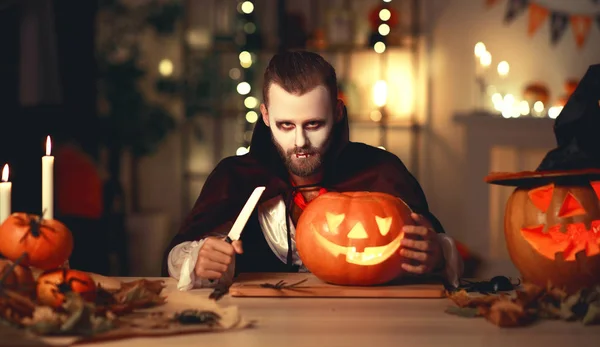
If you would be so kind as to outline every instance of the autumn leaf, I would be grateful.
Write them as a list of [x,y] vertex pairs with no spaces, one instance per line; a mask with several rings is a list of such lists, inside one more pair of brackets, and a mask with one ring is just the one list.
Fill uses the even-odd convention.
[[517,290],[515,294],[516,296],[516,302],[523,307],[528,307],[536,304],[539,299],[545,294],[544,288],[528,283],[522,283],[522,290]]
[[488,311],[484,313],[484,317],[489,321],[494,324],[501,327],[509,327],[522,326],[532,321],[532,317],[531,313],[527,311],[520,305],[512,301],[502,300],[503,301],[498,301],[492,305]]
[[538,306],[538,308],[537,313],[539,318],[550,319],[560,319],[561,317],[561,311],[560,306],[555,305],[554,303],[548,302],[540,302]]
[[585,315],[582,320],[583,325],[589,325],[600,324],[600,302],[595,302],[590,304],[589,303],[588,309]]
[[502,297],[501,295],[476,296],[469,295],[465,290],[461,290],[450,294],[449,297],[458,307],[472,307],[487,306],[491,305]]

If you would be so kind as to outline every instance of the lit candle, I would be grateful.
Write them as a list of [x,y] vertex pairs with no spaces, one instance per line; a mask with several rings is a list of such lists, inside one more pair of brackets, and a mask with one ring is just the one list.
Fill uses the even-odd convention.
[[510,69],[508,62],[504,61],[502,61],[498,64],[497,69],[498,73],[501,78],[505,78],[508,74]]
[[12,183],[8,181],[9,175],[9,167],[6,163],[2,171],[2,182],[0,182],[0,223],[2,223],[10,216],[11,212],[11,193]]
[[53,177],[54,157],[50,155],[51,153],[51,141],[49,135],[46,142],[46,155],[42,157],[42,210],[44,219],[53,219]]
[[483,42],[479,42],[475,45],[474,50],[475,65],[476,71],[476,76],[480,76],[482,74],[483,70],[483,66],[481,63],[481,59],[482,55],[484,55],[487,50],[485,45]]

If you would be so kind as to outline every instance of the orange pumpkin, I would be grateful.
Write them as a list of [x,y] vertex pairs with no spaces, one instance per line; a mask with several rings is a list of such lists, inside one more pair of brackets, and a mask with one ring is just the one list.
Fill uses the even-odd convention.
[[535,187],[528,186],[517,187],[508,200],[505,216],[505,233],[508,251],[513,262],[525,280],[543,286],[549,283],[565,288],[571,292],[576,291],[583,287],[590,287],[600,284],[600,181],[562,184],[559,181]]
[[537,83],[531,83],[527,85],[523,93],[523,98],[528,101],[529,105],[533,106],[535,102],[540,101],[547,106],[549,103],[550,93],[548,87],[544,84],[536,82]]
[[23,266],[19,264],[16,264],[9,260],[5,259],[0,259],[0,286],[15,291],[22,293],[28,296],[32,297],[35,292],[35,281],[32,273],[29,267]]
[[36,287],[37,299],[39,303],[55,308],[61,307],[65,300],[65,294],[69,292],[74,292],[79,293],[82,298],[89,302],[93,302],[96,297],[96,284],[89,274],[85,272],[71,269],[61,268],[63,269],[56,269],[44,272],[38,277]]
[[343,193],[329,192],[318,197],[309,204],[298,220],[295,239],[298,252],[303,264],[318,278],[329,283],[341,285],[373,285],[385,283],[400,276],[404,271],[401,267],[400,244],[403,237],[402,226],[413,225],[410,208],[401,200],[388,194],[373,192],[353,192]]
[[20,257],[23,253],[27,253],[27,255],[21,264],[25,266],[30,266],[45,270],[56,268],[64,264],[69,258],[73,249],[73,237],[69,229],[62,223],[57,220],[51,219],[44,219],[41,217],[33,214],[19,213],[13,213],[4,221],[0,227],[0,253],[9,259],[14,261]]

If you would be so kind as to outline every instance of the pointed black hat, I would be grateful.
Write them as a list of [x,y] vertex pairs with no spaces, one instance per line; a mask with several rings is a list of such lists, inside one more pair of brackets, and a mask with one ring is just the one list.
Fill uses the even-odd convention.
[[590,66],[590,67],[567,102],[563,109],[555,121],[554,131],[558,147],[548,152],[536,170],[513,173],[492,173],[485,178],[486,183],[510,186],[518,186],[528,184],[541,184],[547,181],[562,178],[570,180],[581,180],[600,179],[600,64]]

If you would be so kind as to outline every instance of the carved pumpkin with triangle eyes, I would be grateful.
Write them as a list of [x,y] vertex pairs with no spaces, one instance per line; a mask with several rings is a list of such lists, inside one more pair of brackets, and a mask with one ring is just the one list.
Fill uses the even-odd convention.
[[508,251],[513,262],[525,280],[544,286],[549,283],[565,288],[569,291],[576,291],[581,288],[600,284],[600,181],[563,184],[556,182],[534,187],[517,187],[507,202],[505,218],[505,233]]
[[298,220],[295,239],[298,252],[303,263],[311,273],[323,281],[340,285],[373,285],[385,283],[401,275],[404,271],[401,267],[400,245],[403,237],[402,226],[415,224],[410,215],[412,211],[402,200],[387,194],[372,192],[352,192],[344,193],[330,192],[320,196],[311,202],[303,212]]

